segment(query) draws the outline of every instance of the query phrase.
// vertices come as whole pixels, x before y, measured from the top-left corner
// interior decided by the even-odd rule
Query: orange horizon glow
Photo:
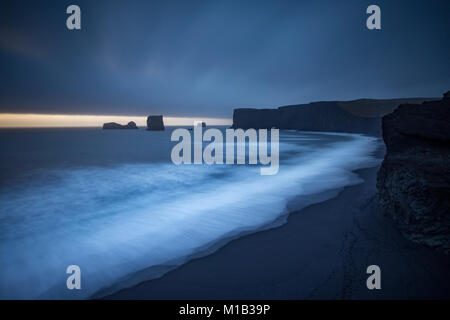
[[[0,128],[53,128],[76,127],[102,127],[105,122],[116,122],[122,124],[126,124],[131,121],[134,121],[138,127],[146,127],[146,116],[131,116],[109,115],[74,115],[52,114],[12,113],[0,113]],[[167,126],[189,126],[194,124],[194,121],[204,121],[208,125],[232,125],[231,119],[222,118],[200,117],[169,117],[164,117],[164,124]]]

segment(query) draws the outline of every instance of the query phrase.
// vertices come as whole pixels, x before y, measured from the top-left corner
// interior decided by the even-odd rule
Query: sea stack
[[[163,116],[161,115],[152,115],[147,117],[147,130],[154,131],[166,130],[165,129],[163,121]]]
[[[135,122],[134,121],[130,121],[127,125],[122,125],[114,122],[106,123],[103,124],[103,129],[138,129]]]
[[[383,117],[382,122],[383,138],[387,148],[387,152],[378,174],[377,184],[380,201],[385,213],[394,218],[405,237],[415,242],[441,249],[448,253],[450,252],[450,128],[450,94],[448,91],[442,100],[425,102],[420,105],[416,104],[402,104],[394,112]]]
[[[202,121],[199,121],[194,124],[196,127],[200,127],[204,128],[206,127],[206,123]]]

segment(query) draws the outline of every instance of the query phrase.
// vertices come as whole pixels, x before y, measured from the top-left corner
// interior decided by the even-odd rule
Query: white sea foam
[[[359,178],[350,170],[372,166],[377,162],[371,155],[377,144],[376,139],[357,135],[347,135],[348,139],[314,148],[293,143],[295,136],[287,134],[284,144],[282,134],[280,152],[304,151],[285,158],[281,163],[279,173],[273,176],[261,176],[257,166],[180,165],[164,163],[123,165],[115,167],[91,167],[67,170],[44,170],[27,185],[0,194],[0,231],[0,258],[1,264],[0,298],[85,298],[126,278],[136,272],[153,266],[182,264],[186,258],[226,237],[266,226],[284,213],[287,202],[295,196],[312,194],[360,182]],[[82,273],[82,290],[66,290],[66,267],[72,264],[80,266]],[[297,141],[320,138],[299,133]]]

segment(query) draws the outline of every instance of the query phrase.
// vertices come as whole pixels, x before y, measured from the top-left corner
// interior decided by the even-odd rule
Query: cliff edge
[[[425,102],[421,104],[402,104],[394,112],[382,117],[382,124],[383,138],[387,149],[385,157],[377,176],[377,187],[379,191],[380,203],[385,213],[394,219],[405,237],[411,240],[428,246],[442,249],[446,253],[450,253],[450,93],[447,92],[442,100]]]

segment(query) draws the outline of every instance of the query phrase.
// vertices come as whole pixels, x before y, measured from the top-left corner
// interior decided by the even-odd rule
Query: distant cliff
[[[131,121],[126,125],[122,125],[114,122],[106,123],[103,124],[103,129],[138,129],[135,122]]]
[[[281,107],[274,109],[263,109],[241,108],[235,109],[233,115],[233,128],[240,128],[244,129],[253,128],[263,128],[296,129],[310,131],[330,131],[339,132],[362,133],[379,136],[381,133],[381,116],[393,111],[400,103],[420,103],[426,100],[433,100],[425,98],[414,98],[412,99],[393,99],[385,100],[365,99],[349,101],[327,101]]]
[[[408,239],[433,247],[438,247],[450,253],[450,95],[448,91],[442,100],[426,102],[420,105],[416,104],[405,104],[398,107],[394,112],[383,117],[382,121],[383,137],[387,150],[384,160],[378,173],[377,186],[382,207],[387,214],[395,219],[403,233]]]

